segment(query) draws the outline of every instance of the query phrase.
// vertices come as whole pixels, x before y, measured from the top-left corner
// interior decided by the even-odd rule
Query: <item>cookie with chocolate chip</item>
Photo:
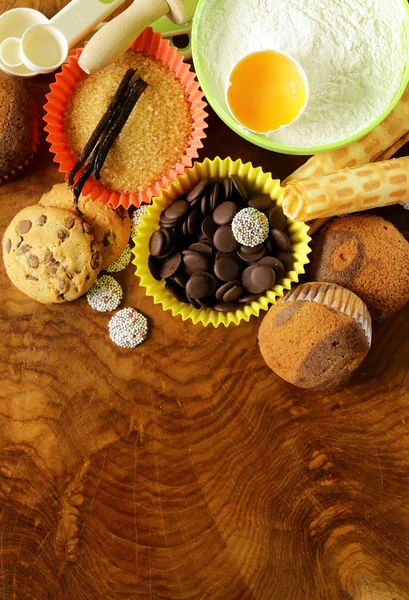
[[[82,217],[84,221],[90,225],[94,233],[95,241],[102,245],[102,264],[101,269],[105,269],[113,264],[121,255],[129,242],[131,229],[131,221],[127,210],[121,207],[115,209],[110,205],[103,205],[100,201],[95,201],[90,197],[85,197],[81,196],[79,200],[79,209],[83,213]],[[62,208],[66,210],[75,211],[73,205],[73,196],[72,192],[65,183],[54,185],[50,191],[43,195],[39,202],[42,206]]]
[[[35,205],[23,209],[14,217],[5,232],[2,242],[4,263],[10,280],[19,290],[41,303],[61,302],[74,300],[86,292],[95,281],[101,267],[102,258],[100,245],[95,241],[92,227],[75,213],[58,208]]]

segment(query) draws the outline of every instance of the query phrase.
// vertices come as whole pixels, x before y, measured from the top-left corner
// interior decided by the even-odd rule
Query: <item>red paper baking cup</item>
[[[191,167],[194,159],[198,157],[198,149],[203,147],[202,141],[206,136],[204,130],[207,126],[205,119],[207,115],[205,111],[206,105],[203,99],[203,94],[195,77],[189,66],[177,52],[176,48],[171,46],[169,41],[162,38],[159,33],[154,33],[151,28],[146,28],[129,49],[138,50],[159,61],[170,69],[184,86],[191,107],[192,131],[188,144],[183,155],[173,169],[169,171],[166,175],[143,191],[128,194],[109,190],[92,177],[86,183],[83,190],[83,195],[88,195],[104,204],[110,203],[115,209],[120,205],[127,209],[131,205],[140,206],[142,202],[150,203],[153,196],[157,196],[187,168]],[[64,131],[64,115],[67,109],[68,101],[78,81],[87,76],[77,64],[83,49],[78,49],[75,54],[56,76],[56,81],[50,86],[51,92],[46,96],[48,101],[45,106],[46,114],[44,118],[46,125],[45,130],[48,134],[47,140],[51,145],[51,151],[55,156],[53,160],[59,164],[59,170],[65,174],[66,181],[78,157],[71,152]]]

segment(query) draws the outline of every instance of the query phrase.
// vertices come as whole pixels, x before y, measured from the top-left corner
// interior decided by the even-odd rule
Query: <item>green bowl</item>
[[[386,110],[382,112],[377,119],[354,135],[342,140],[328,144],[309,147],[287,146],[271,140],[260,134],[250,132],[241,126],[218,102],[212,92],[212,82],[206,79],[201,57],[201,50],[198,43],[200,30],[206,26],[206,21],[203,17],[204,4],[209,0],[199,0],[194,17],[192,31],[192,50],[195,69],[200,84],[208,102],[221,119],[234,131],[242,137],[256,145],[272,151],[284,154],[307,155],[330,151],[346,146],[360,139],[369,133],[387,117],[399,101],[409,82],[409,5],[408,0],[398,0],[402,10],[402,18],[405,30],[408,49],[408,57],[400,87]],[[224,0],[215,0],[219,4],[223,4]]]

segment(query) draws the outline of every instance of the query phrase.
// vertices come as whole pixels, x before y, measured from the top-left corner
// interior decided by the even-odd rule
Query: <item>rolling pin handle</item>
[[[94,73],[107,66],[124,54],[143,30],[153,22],[169,13],[169,4],[164,0],[135,0],[131,6],[113,20],[108,23],[96,33],[84,49],[79,60],[79,66],[88,74]]]

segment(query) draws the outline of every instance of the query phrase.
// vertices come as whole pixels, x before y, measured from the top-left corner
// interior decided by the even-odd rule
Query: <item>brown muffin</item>
[[[4,183],[18,176],[30,163],[37,148],[39,137],[39,118],[36,106],[26,89],[22,80],[17,77],[11,77],[0,72],[0,183]]]
[[[261,325],[258,336],[261,353],[268,366],[283,379],[301,388],[321,390],[335,389],[345,385],[362,362],[369,350],[371,341],[371,321],[368,311],[360,299],[346,289],[330,284],[313,283],[302,285],[287,294],[282,301],[272,307],[265,317]]]
[[[353,215],[337,219],[324,228],[313,244],[309,274],[312,280],[332,282],[350,289],[364,301],[374,319],[384,319],[402,308],[409,300],[409,244],[397,229],[389,222],[378,216],[370,215]]]

